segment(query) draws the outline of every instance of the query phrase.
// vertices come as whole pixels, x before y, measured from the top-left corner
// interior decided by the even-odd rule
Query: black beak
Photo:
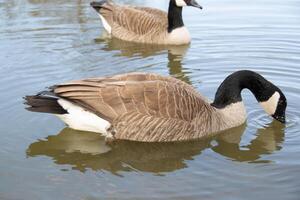
[[[202,6],[198,4],[196,0],[190,0],[188,4],[186,5],[195,7],[197,8],[202,9],[204,8]]]
[[[99,11],[101,8],[103,4],[103,2],[102,1],[98,2],[94,2],[96,1],[90,3],[91,8],[92,7],[97,11]]]

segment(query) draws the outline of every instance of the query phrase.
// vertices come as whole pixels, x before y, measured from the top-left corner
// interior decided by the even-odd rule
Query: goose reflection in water
[[[188,77],[185,73],[182,67],[182,61],[190,45],[181,45],[177,46],[167,45],[156,45],[142,44],[124,41],[116,38],[108,38],[104,35],[99,38],[95,39],[95,42],[99,44],[104,44],[104,47],[101,48],[101,50],[108,51],[117,51],[114,56],[120,56],[133,58],[135,57],[140,58],[144,58],[159,55],[163,55],[167,53],[168,62],[167,66],[169,70],[169,75],[177,78],[190,84],[190,81]]]
[[[216,138],[218,145],[211,147],[213,151],[221,155],[229,158],[235,161],[245,162],[245,161],[253,163],[266,163],[271,161],[265,160],[260,160],[262,155],[270,154],[281,149],[281,146],[284,140],[284,125],[275,121],[274,121],[266,127],[258,129],[256,133],[256,138],[251,141],[249,145],[241,146],[238,144],[241,142],[242,132],[239,134],[230,133],[226,134],[220,134],[218,138]]]
[[[283,125],[275,121],[265,128],[258,129],[256,133],[257,137],[251,141],[249,145],[240,147],[239,143],[245,130],[246,125],[231,129],[221,133],[214,137],[195,141],[168,143],[145,143],[125,141],[116,141],[112,143],[106,143],[103,137],[96,133],[84,132],[74,130],[67,128],[63,129],[58,135],[53,136],[49,136],[45,139],[32,143],[29,147],[26,154],[30,157],[41,156],[51,156],[56,164],[65,165],[71,165],[72,169],[84,172],[89,169],[94,170],[101,170],[108,171],[117,175],[123,171],[138,171],[149,172],[157,174],[166,172],[170,172],[188,167],[187,160],[193,160],[195,156],[199,156],[203,150],[210,148],[215,152],[234,161],[247,162],[269,162],[266,160],[259,160],[263,155],[272,153],[280,149],[284,138]],[[216,143],[216,145],[211,144]]]

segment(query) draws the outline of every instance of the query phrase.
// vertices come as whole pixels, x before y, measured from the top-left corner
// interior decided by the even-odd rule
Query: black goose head
[[[202,9],[202,7],[194,0],[170,0],[168,14],[168,31],[169,33],[173,31],[174,29],[179,28],[184,26],[184,24],[182,18],[182,7],[187,6],[191,6],[196,7]]]
[[[217,108],[224,108],[229,105],[233,103],[242,102],[241,91],[246,88],[250,90],[254,95],[267,114],[271,116],[282,123],[285,123],[285,114],[287,105],[287,101],[285,96],[279,88],[263,77],[257,73],[252,71],[246,70],[241,70],[243,71],[238,71],[228,76],[219,87],[216,93],[214,102],[211,105]]]
[[[176,5],[176,6],[181,7],[187,6],[191,6],[202,9],[202,6],[199,5],[196,0],[172,0],[170,1],[174,1]]]
[[[102,7],[105,2],[106,1],[92,1],[94,2],[90,2],[90,6],[94,8],[98,13],[99,11]]]
[[[285,96],[284,96],[282,92],[280,94],[280,90],[276,91],[279,93],[279,98],[276,99],[278,100],[274,102],[275,106],[274,105],[275,110],[274,108],[275,111],[270,113],[271,116],[275,119],[283,123],[285,123],[285,118],[286,120],[285,114],[287,105],[287,101]]]

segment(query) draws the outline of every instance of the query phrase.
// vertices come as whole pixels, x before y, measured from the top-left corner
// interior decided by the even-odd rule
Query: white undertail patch
[[[111,34],[112,30],[110,25],[108,23],[106,19],[100,14],[98,14],[101,20],[105,30],[110,34]]]
[[[176,0],[176,4],[178,7],[182,7],[187,6],[186,2],[183,0]]]
[[[107,137],[111,137],[107,130],[108,130],[111,125],[109,122],[101,118],[93,113],[88,111],[81,107],[74,104],[69,101],[63,99],[59,99],[58,102],[68,113],[67,114],[57,115],[62,121],[63,121],[71,128],[78,130],[100,133]]]
[[[277,92],[275,92],[268,100],[264,102],[260,102],[261,107],[262,106],[266,113],[270,115],[271,117],[274,113],[275,114],[277,108],[278,102],[280,98],[280,94]]]

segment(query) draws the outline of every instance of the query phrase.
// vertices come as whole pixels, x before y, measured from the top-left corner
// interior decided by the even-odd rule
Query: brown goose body
[[[137,7],[124,6],[106,3],[104,9],[100,9],[100,14],[105,18],[111,27],[111,34],[115,37],[124,40],[128,41],[132,41],[140,43],[150,43],[161,44],[170,43],[167,41],[168,35],[167,30],[168,26],[167,13],[159,10],[158,9]]]
[[[168,13],[155,8],[141,7],[122,5],[115,4],[111,1],[103,1],[101,2],[92,2],[91,5],[95,8],[98,13],[107,32],[111,34],[112,36],[123,40],[135,42],[139,43],[160,44],[167,45],[165,44],[176,45],[186,44],[190,43],[190,36],[188,31],[183,25],[181,13],[181,8],[178,7],[178,19],[175,23],[180,23],[180,26],[176,27],[172,31],[170,28]],[[170,5],[176,7],[176,2],[172,0]]]
[[[181,81],[171,77],[164,77],[156,74],[142,73],[130,73],[127,74],[74,81],[54,86],[50,94],[59,105],[54,106],[54,103],[43,103],[43,99],[49,100],[49,93],[42,93],[36,96],[26,96],[27,104],[32,107],[27,108],[32,111],[43,112],[50,112],[53,107],[53,113],[63,116],[72,113],[72,108],[65,106],[63,101],[69,102],[72,106],[81,108],[83,112],[93,113],[97,117],[105,122],[104,128],[94,131],[101,132],[106,136],[114,139],[129,140],[148,142],[163,142],[188,140],[205,137],[213,133],[241,125],[246,121],[246,113],[242,102],[234,102],[223,108],[218,108],[214,106],[191,86]],[[57,112],[59,106],[63,107],[67,112]],[[77,129],[81,129],[73,125],[68,121],[64,121],[71,127]]]

